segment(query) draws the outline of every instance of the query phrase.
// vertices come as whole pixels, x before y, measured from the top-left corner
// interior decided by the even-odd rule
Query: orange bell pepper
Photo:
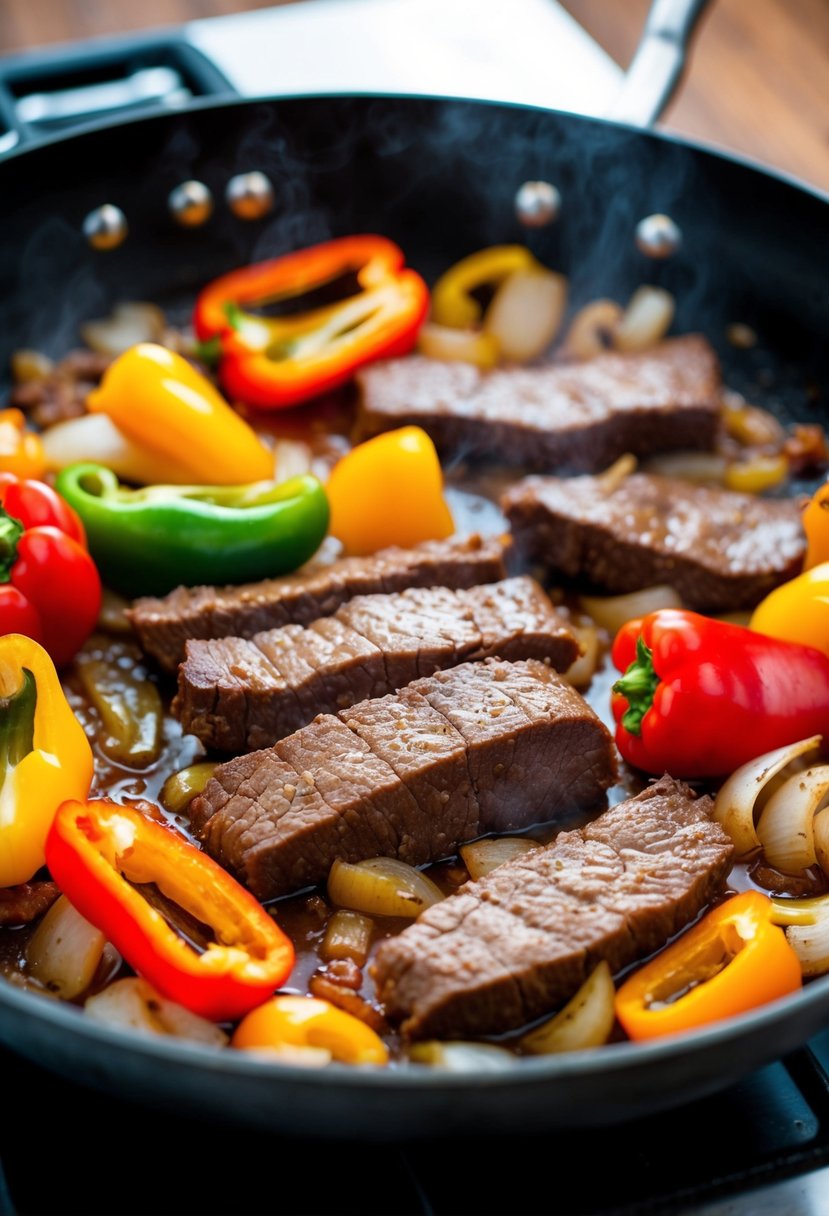
[[[633,975],[619,988],[616,998],[616,1017],[631,1039],[641,1040],[681,1033],[731,1017],[795,991],[803,984],[800,964],[782,929],[772,923],[774,909],[771,900],[757,891],[749,891],[732,898],[716,908]]]
[[[804,562],[804,569],[808,570],[816,565],[829,561],[829,481],[819,488],[805,507],[802,514],[802,523],[807,536],[807,550]]]
[[[388,1050],[374,1030],[359,1019],[324,1000],[294,995],[280,995],[272,998],[248,1014],[236,1030],[231,1041],[233,1047],[246,1050],[315,1049],[328,1052],[333,1059],[344,1063],[385,1065],[388,1060]]]
[[[24,415],[20,410],[12,408],[0,411],[0,472],[10,473],[21,479],[41,479],[46,469],[46,461],[42,442],[39,435],[26,429]]]

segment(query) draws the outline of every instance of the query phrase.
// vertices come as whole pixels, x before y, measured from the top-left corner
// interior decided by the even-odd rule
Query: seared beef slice
[[[582,698],[544,663],[488,661],[459,666],[412,683],[395,695],[365,701],[334,716],[326,714],[269,749],[243,756],[220,766],[202,794],[191,803],[191,819],[206,849],[264,901],[325,880],[335,857],[350,862],[384,854],[418,865],[453,853],[459,843],[489,832],[513,831],[539,821],[551,821],[572,810],[599,808],[615,776],[615,758],[610,734]]]
[[[464,1037],[515,1029],[567,1002],[602,958],[616,971],[660,948],[724,889],[734,850],[728,836],[711,818],[713,801],[708,797],[695,798],[688,787],[666,776],[637,796],[609,810],[583,829],[560,833],[552,844],[518,857],[427,910],[411,928],[381,944],[374,969],[379,994],[389,1014],[404,1019],[403,1030],[412,1037]]]
[[[333,613],[354,596],[398,591],[408,587],[468,587],[505,578],[502,541],[475,535],[441,542],[428,542],[411,549],[389,548],[367,558],[346,558],[287,576],[239,586],[219,587],[179,587],[162,599],[147,597],[136,600],[128,615],[142,648],[170,672],[184,659],[186,641],[191,638],[250,637],[259,632],[293,623],[305,625]]]
[[[365,699],[382,696],[418,678],[469,660],[495,656],[507,659],[535,658],[545,660],[558,670],[566,670],[578,655],[578,643],[538,583],[524,576],[462,591],[417,588],[394,594],[359,597],[306,628],[291,626],[255,635],[251,640],[233,638],[189,641],[179,673],[179,692],[172,708],[187,729],[208,746],[236,753],[266,746],[311,721],[318,713],[333,712]]]
[[[575,478],[527,477],[504,494],[501,506],[509,519],[517,548],[525,559],[542,564],[555,574],[588,581],[605,591],[623,593],[658,584],[673,585],[687,606],[701,611],[726,612],[754,606],[769,590],[798,574],[806,547],[797,500],[771,500],[648,474],[634,474],[620,479],[585,476]]]
[[[640,456],[677,448],[712,449],[720,421],[720,376],[716,357],[705,337],[690,335],[667,340],[649,351],[627,354],[612,351],[587,362],[482,371],[470,364],[433,360],[420,356],[374,364],[357,374],[362,397],[358,425],[361,437],[413,423],[425,428],[443,452],[475,457],[485,456],[547,470],[593,471],[605,467],[626,451]]]

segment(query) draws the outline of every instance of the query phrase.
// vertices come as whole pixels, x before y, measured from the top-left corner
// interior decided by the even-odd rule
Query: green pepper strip
[[[106,583],[127,595],[162,595],[179,585],[247,582],[291,572],[311,558],[327,532],[329,515],[327,497],[319,479],[306,474],[282,483],[260,482],[237,486],[184,486],[158,485],[136,490],[121,486],[112,470],[96,464],[84,463],[68,467],[57,476],[56,489],[80,516],[86,529],[89,548]]]

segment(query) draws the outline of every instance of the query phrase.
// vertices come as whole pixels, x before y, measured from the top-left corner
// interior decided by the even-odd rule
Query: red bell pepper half
[[[101,582],[95,565],[87,550],[83,524],[75,512],[50,486],[35,480],[20,480],[12,474],[0,474],[0,633],[21,633],[42,644],[58,667],[70,661],[94,628],[101,605]]]
[[[216,863],[172,829],[128,807],[105,801],[67,801],[60,806],[46,841],[46,862],[55,881],[76,909],[108,938],[132,967],[166,997],[211,1020],[237,1019],[264,1001],[286,980],[295,962],[292,944],[254,897]]]
[[[219,341],[219,379],[230,398],[263,409],[290,407],[346,383],[357,368],[377,359],[405,354],[412,348],[428,309],[429,292],[418,273],[404,266],[404,254],[394,243],[378,235],[359,235],[337,239],[229,273],[209,284],[198,297],[194,314],[195,331],[202,342]],[[358,288],[344,299],[281,316],[256,315],[258,310],[329,288],[349,275]]]
[[[771,638],[737,625],[722,622],[688,611],[667,609],[628,622],[617,635],[612,650],[613,663],[625,674],[613,685],[612,700],[618,750],[629,764],[650,773],[692,778],[722,776],[762,753],[809,736],[829,732],[829,658],[813,648]]]

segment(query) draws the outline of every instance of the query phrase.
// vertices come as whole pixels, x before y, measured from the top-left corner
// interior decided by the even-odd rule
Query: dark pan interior
[[[349,232],[376,230],[401,243],[411,263],[430,278],[460,256],[485,245],[525,239],[512,211],[515,190],[526,179],[548,179],[560,188],[564,201],[558,223],[529,237],[540,260],[570,275],[574,307],[601,294],[624,300],[643,281],[659,282],[677,295],[676,331],[702,330],[723,358],[725,382],[787,419],[825,421],[829,360],[829,281],[822,256],[829,243],[827,201],[771,175],[679,142],[587,119],[516,107],[427,99],[331,97],[205,105],[182,113],[111,126],[7,157],[0,167],[0,377],[6,376],[10,352],[25,344],[58,356],[77,343],[77,324],[123,299],[154,299],[185,320],[195,290],[212,276],[241,263]],[[149,1043],[88,1024],[75,1013],[0,986],[0,1040],[76,1079],[186,1108],[311,1134],[376,1137],[424,1134],[439,1118],[446,1132],[613,1122],[710,1092],[807,1039],[829,1016],[829,981],[820,981],[786,1004],[676,1043],[619,1046],[602,1053],[524,1063],[507,1076],[357,1075],[338,1068],[324,1077],[237,1058],[219,1060],[189,1045]],[[260,168],[275,182],[277,207],[265,222],[242,224],[220,203],[230,175]],[[165,206],[169,190],[189,177],[207,182],[218,200],[215,216],[202,230],[176,228]],[[658,210],[672,215],[685,234],[681,251],[667,263],[650,262],[637,251],[633,237],[636,221]],[[85,213],[104,202],[119,204],[127,216],[131,235],[120,249],[106,254],[91,252],[80,230]],[[754,327],[760,342],[748,351],[729,346],[725,329],[736,320]]]

